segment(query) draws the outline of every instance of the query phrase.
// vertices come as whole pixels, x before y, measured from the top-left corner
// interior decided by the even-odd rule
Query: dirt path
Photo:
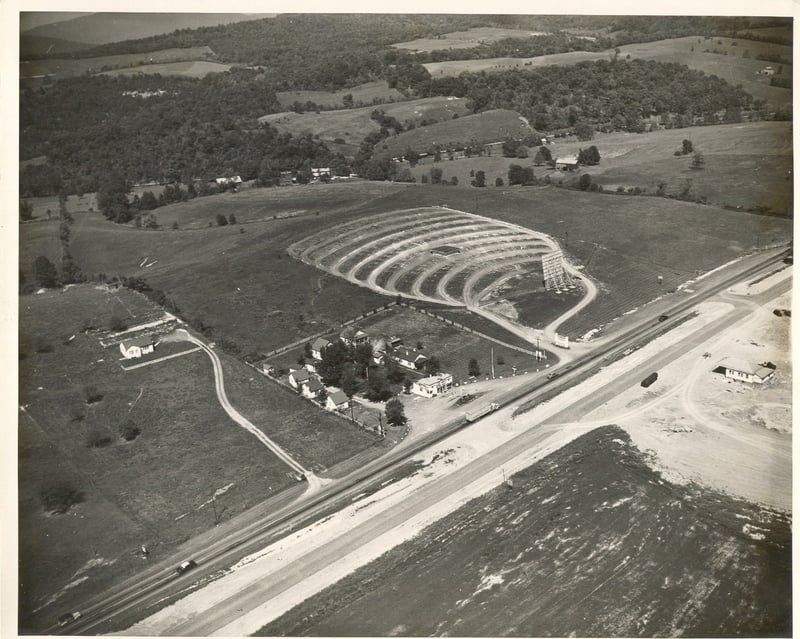
[[[211,358],[215,379],[215,388],[219,403],[233,421],[253,435],[275,455],[295,472],[306,477],[310,492],[318,491],[322,486],[324,481],[302,466],[285,451],[237,411],[231,404],[226,395],[224,385],[224,377],[222,365],[216,353],[203,342],[193,336],[184,329],[178,329],[177,333],[185,335],[185,340],[197,345]]]

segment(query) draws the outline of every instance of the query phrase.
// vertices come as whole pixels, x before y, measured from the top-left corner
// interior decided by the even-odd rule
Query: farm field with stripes
[[[512,287],[517,279],[542,284],[542,256],[557,250],[559,246],[548,236],[513,224],[443,207],[423,207],[384,213],[344,223],[309,236],[289,247],[289,253],[304,262],[354,283],[388,295],[397,295],[422,301],[477,309],[503,287]]]

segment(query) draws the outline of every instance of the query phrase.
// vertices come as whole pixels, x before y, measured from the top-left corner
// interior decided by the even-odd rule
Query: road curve
[[[310,492],[314,492],[320,489],[324,483],[314,473],[306,469],[259,429],[237,411],[231,404],[226,395],[224,385],[224,376],[221,362],[215,352],[207,345],[184,329],[180,329],[177,331],[187,340],[199,346],[211,359],[215,378],[215,388],[219,403],[233,421],[253,435],[296,473],[303,475],[308,483]]]

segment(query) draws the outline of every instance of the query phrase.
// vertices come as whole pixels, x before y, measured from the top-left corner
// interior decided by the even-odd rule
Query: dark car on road
[[[191,570],[197,566],[197,563],[193,560],[190,559],[183,562],[176,568],[176,574],[181,575]]]
[[[62,627],[67,625],[72,622],[78,619],[82,616],[80,612],[73,612],[71,613],[66,613],[62,615],[58,618],[58,625]]]

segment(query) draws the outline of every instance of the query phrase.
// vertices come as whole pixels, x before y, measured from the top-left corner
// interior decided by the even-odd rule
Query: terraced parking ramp
[[[341,224],[310,236],[290,246],[289,253],[296,258],[325,271],[384,294],[454,306],[463,306],[475,311],[497,288],[487,284],[484,275],[492,272],[496,284],[505,284],[510,276],[532,279],[542,282],[541,257],[559,248],[550,237],[519,226],[444,207],[425,207],[385,213]]]

